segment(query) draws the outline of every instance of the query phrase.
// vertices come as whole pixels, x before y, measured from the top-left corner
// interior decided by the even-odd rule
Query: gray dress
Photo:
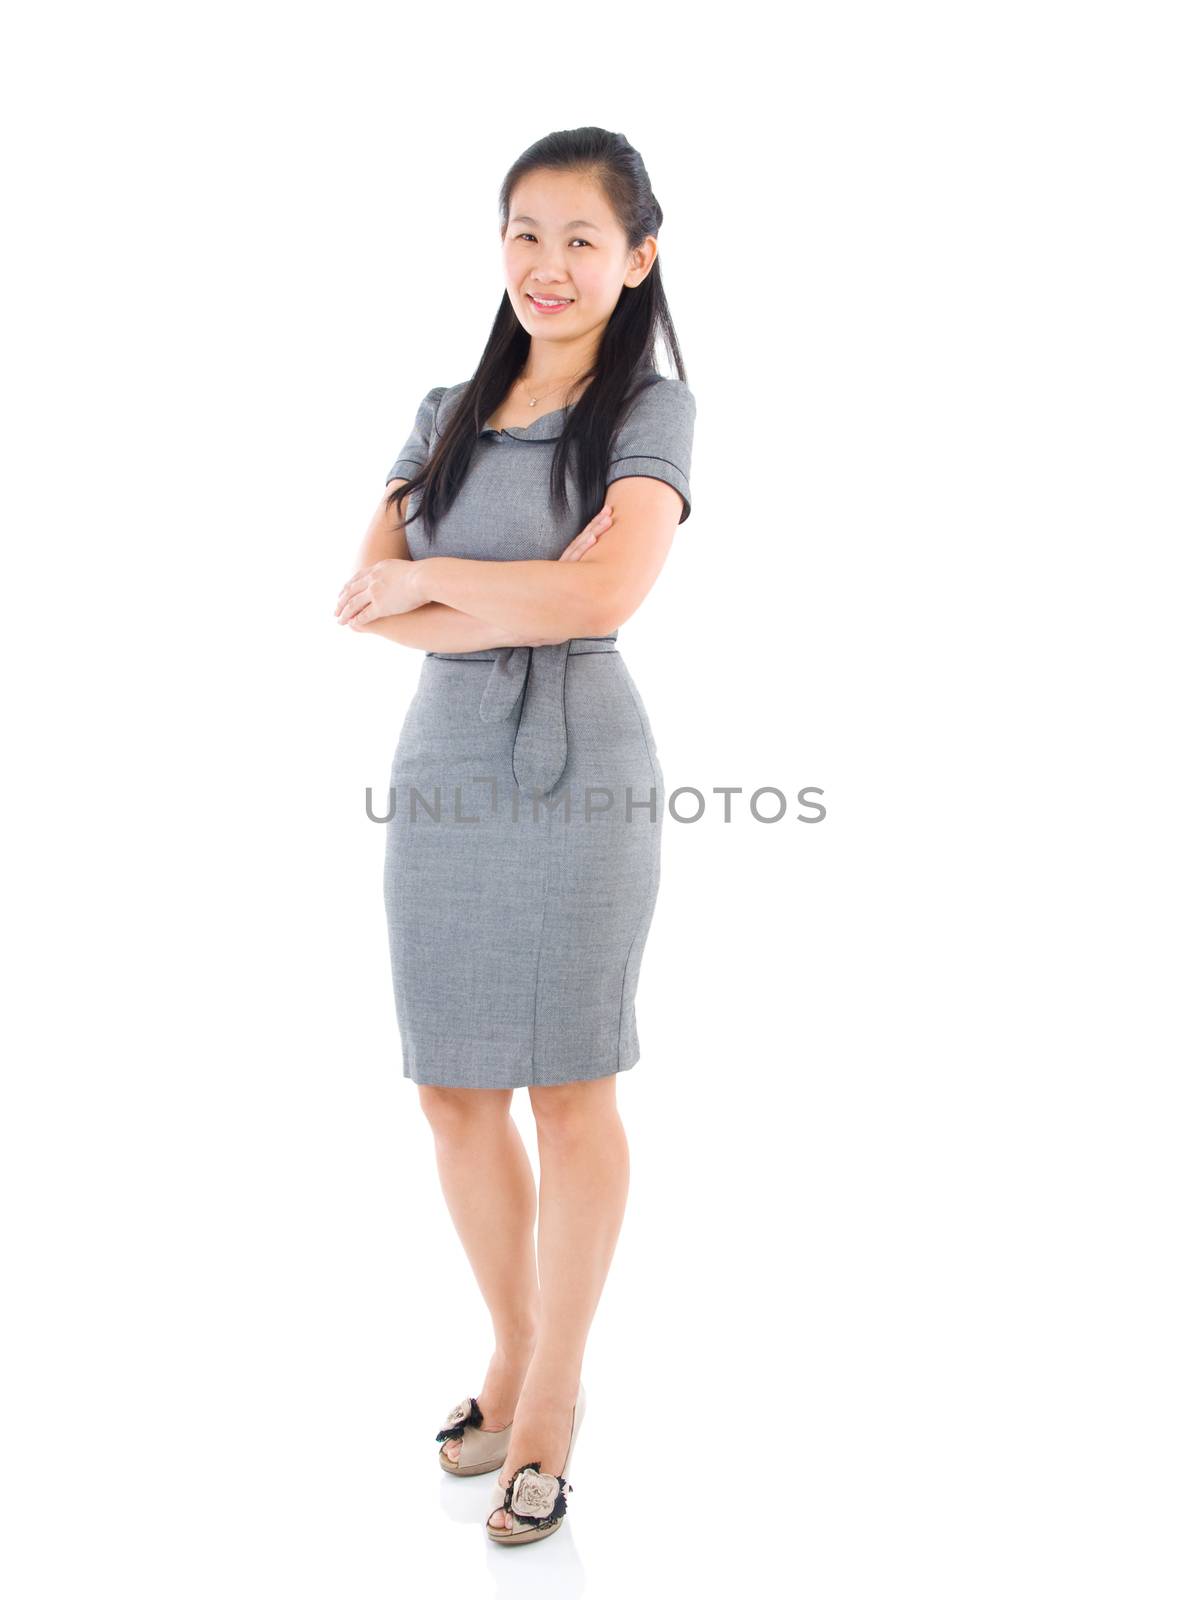
[[[426,654],[393,756],[384,886],[403,1075],[420,1084],[501,1089],[596,1078],[631,1068],[641,1055],[634,1006],[642,956],[658,892],[665,785],[648,716],[612,633],[543,646]],[[569,514],[561,522],[548,502],[550,465],[566,412],[545,413],[526,427],[483,430],[461,492],[428,545],[418,520],[406,529],[411,554],[496,560],[556,559],[582,527],[573,472],[568,476]],[[658,376],[642,391],[616,433],[607,480],[648,475],[673,485],[685,500],[680,521],[690,514],[689,471],[696,402],[685,382]],[[465,384],[433,388],[422,400],[410,435],[386,480],[417,475]]]

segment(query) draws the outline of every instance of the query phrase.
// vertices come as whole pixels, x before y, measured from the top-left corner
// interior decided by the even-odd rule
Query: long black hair
[[[664,290],[659,255],[639,285],[623,287],[601,338],[587,388],[569,412],[552,461],[551,502],[562,515],[569,509],[566,488],[567,463],[571,453],[581,508],[580,526],[586,526],[602,505],[613,437],[629,406],[656,370],[656,345],[660,334],[680,380],[687,378]],[[516,315],[506,289],[478,365],[444,426],[425,470],[392,491],[386,504],[400,505],[413,492],[421,491],[420,503],[403,524],[422,516],[426,540],[431,541],[433,525],[447,512],[464,482],[485,418],[493,414],[523,371],[531,339]],[[514,188],[522,178],[537,170],[572,172],[597,181],[626,236],[630,251],[659,232],[663,216],[641,156],[622,134],[587,126],[550,133],[524,150],[505,175],[499,194],[500,226],[504,238]]]

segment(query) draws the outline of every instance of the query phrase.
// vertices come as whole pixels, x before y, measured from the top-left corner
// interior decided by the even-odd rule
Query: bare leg
[[[419,1086],[420,1104],[432,1127],[439,1175],[448,1209],[492,1318],[495,1346],[483,1386],[476,1397],[489,1429],[506,1426],[513,1418],[534,1345],[539,1316],[539,1289],[534,1237],[537,1200],[530,1162],[510,1109],[513,1091]],[[449,1440],[443,1448],[454,1461],[459,1456],[460,1440]]]
[[[616,1104],[616,1073],[576,1083],[529,1088],[537,1126],[541,1176],[538,1255],[541,1280],[541,1309],[537,1342],[518,1401],[508,1455],[497,1480],[506,1487],[518,1465],[539,1460],[543,1472],[561,1472],[570,1440],[571,1413],[577,1397],[584,1349],[622,1224],[629,1181],[629,1146]],[[490,1516],[493,1527],[508,1525],[501,1511]]]

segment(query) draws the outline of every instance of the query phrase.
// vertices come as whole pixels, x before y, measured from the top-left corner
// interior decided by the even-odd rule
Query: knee
[[[614,1077],[544,1086],[530,1086],[530,1096],[539,1136],[551,1140],[577,1140],[608,1118],[614,1118],[617,1114]]]
[[[437,1137],[448,1138],[463,1138],[486,1131],[495,1123],[509,1116],[511,1091],[484,1090],[428,1085],[419,1085],[419,1099],[422,1110]]]

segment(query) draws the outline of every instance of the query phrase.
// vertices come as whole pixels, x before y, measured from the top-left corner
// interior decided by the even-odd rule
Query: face
[[[508,225],[503,235],[503,256],[508,296],[521,323],[534,339],[593,349],[622,292],[642,282],[656,258],[657,242],[650,236],[631,252],[623,231],[596,181],[563,172],[537,171],[520,180],[511,194]],[[535,300],[560,300],[561,308],[550,310]]]

